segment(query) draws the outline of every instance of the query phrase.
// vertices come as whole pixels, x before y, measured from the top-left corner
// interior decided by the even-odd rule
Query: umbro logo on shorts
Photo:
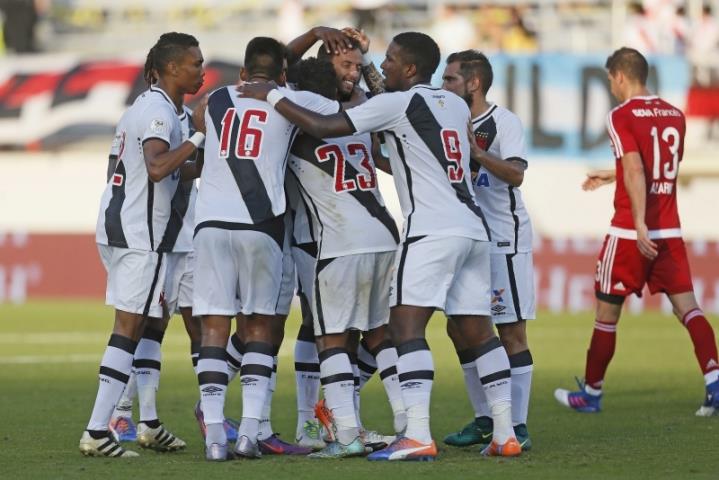
[[[202,392],[208,394],[213,394],[222,391],[222,388],[211,385],[210,385],[201,389]]]

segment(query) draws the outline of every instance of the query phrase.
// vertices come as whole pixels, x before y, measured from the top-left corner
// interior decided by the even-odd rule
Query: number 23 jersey
[[[645,220],[651,238],[668,238],[681,236],[676,194],[676,185],[679,163],[682,159],[684,147],[685,119],[683,112],[656,96],[642,96],[629,99],[609,112],[607,119],[607,127],[616,161],[616,187],[614,199],[615,213],[611,223],[613,235],[628,238],[636,238],[630,199],[624,185],[624,174],[621,158],[628,153],[635,152],[639,154],[643,163],[646,185],[646,209]]]

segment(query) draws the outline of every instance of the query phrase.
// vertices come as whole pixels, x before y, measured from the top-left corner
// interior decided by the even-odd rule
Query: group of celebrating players
[[[164,33],[148,54],[144,74],[149,87],[124,114],[117,127],[96,229],[98,248],[108,274],[107,303],[115,308],[115,325],[100,366],[98,395],[79,449],[87,456],[136,457],[119,442],[133,438],[143,448],[174,452],[187,446],[160,423],[155,399],[160,379],[162,338],[171,314],[182,313],[201,395],[194,411],[205,440],[205,457],[211,461],[285,454],[324,458],[366,456],[370,460],[434,460],[437,455],[428,415],[435,367],[424,332],[434,310],[443,310],[476,418],[443,442],[452,446],[483,445],[483,455],[513,457],[531,448],[527,425],[533,362],[527,341],[526,320],[535,318],[532,227],[519,190],[527,165],[521,120],[512,112],[486,100],[493,78],[491,65],[484,54],[472,49],[448,55],[441,89],[430,85],[441,58],[437,44],[424,33],[406,32],[393,37],[379,73],[367,56],[370,41],[362,31],[315,27],[286,46],[271,38],[257,36],[247,44],[239,85],[217,88],[193,112],[183,105],[184,95],[197,93],[203,82],[203,58],[196,38],[182,33]],[[616,326],[624,297],[649,285],[651,291],[666,292],[691,336],[707,385],[704,416],[719,408],[719,368],[713,332],[694,299],[673,189],[683,148],[684,118],[680,111],[646,92],[647,61],[634,49],[621,48],[606,61],[612,93],[623,104],[609,114],[609,131],[617,161],[616,213],[597,268],[597,319],[587,360],[586,382],[575,392],[556,390],[558,401],[580,412],[599,412],[602,381],[613,352]],[[294,346],[298,419],[295,445],[274,434],[270,420],[279,351],[295,290],[300,299],[303,321]],[[393,413],[394,435],[382,435],[362,427],[358,392],[377,370]],[[393,176],[404,220],[401,233],[386,207],[377,184],[377,168]],[[224,416],[227,386],[238,374],[242,385],[242,417],[238,423]],[[615,180],[614,170],[591,173],[584,188],[592,189]],[[140,420],[136,428],[131,417],[134,394],[139,398]],[[300,58],[318,41],[322,42],[316,57]],[[363,75],[368,92],[358,86]]]

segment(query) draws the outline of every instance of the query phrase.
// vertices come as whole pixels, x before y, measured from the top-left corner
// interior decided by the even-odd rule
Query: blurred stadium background
[[[619,0],[494,0],[488,1],[384,0],[155,0],[151,2],[100,0],[1,0],[3,42],[0,48],[0,302],[20,303],[39,298],[103,299],[105,277],[94,247],[94,232],[98,201],[103,188],[107,154],[114,125],[127,105],[144,89],[141,70],[147,50],[162,32],[174,30],[192,33],[199,39],[207,64],[206,84],[200,95],[222,84],[235,82],[246,42],[255,35],[269,35],[288,41],[314,25],[363,27],[370,34],[376,62],[381,62],[386,45],[395,33],[412,29],[427,32],[437,40],[444,55],[464,48],[477,48],[491,55],[496,77],[489,98],[516,111],[525,123],[530,166],[522,189],[535,226],[537,277],[540,307],[554,311],[580,311],[592,309],[594,261],[611,215],[612,188],[589,194],[579,188],[588,169],[613,166],[604,126],[605,115],[612,105],[603,68],[605,57],[616,47],[630,44],[650,56],[652,89],[688,113],[687,147],[681,168],[680,205],[698,296],[706,311],[719,314],[719,225],[714,208],[719,185],[719,168],[715,154],[719,145],[719,0],[646,0],[638,3]],[[628,307],[635,313],[651,307],[670,311],[666,303],[644,297],[632,299]],[[396,217],[400,218],[390,179],[383,177],[382,187]],[[434,80],[440,82],[442,64]]]

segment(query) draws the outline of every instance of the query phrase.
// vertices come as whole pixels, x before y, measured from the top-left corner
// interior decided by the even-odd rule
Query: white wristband
[[[274,108],[277,103],[282,99],[286,97],[277,89],[272,89],[267,95],[266,99],[269,104]]]
[[[372,64],[372,60],[368,52],[365,52],[362,56],[362,66],[368,66]]]
[[[200,147],[204,142],[205,138],[205,134],[201,132],[195,132],[193,135],[188,138],[188,141],[194,145],[198,150]]]

